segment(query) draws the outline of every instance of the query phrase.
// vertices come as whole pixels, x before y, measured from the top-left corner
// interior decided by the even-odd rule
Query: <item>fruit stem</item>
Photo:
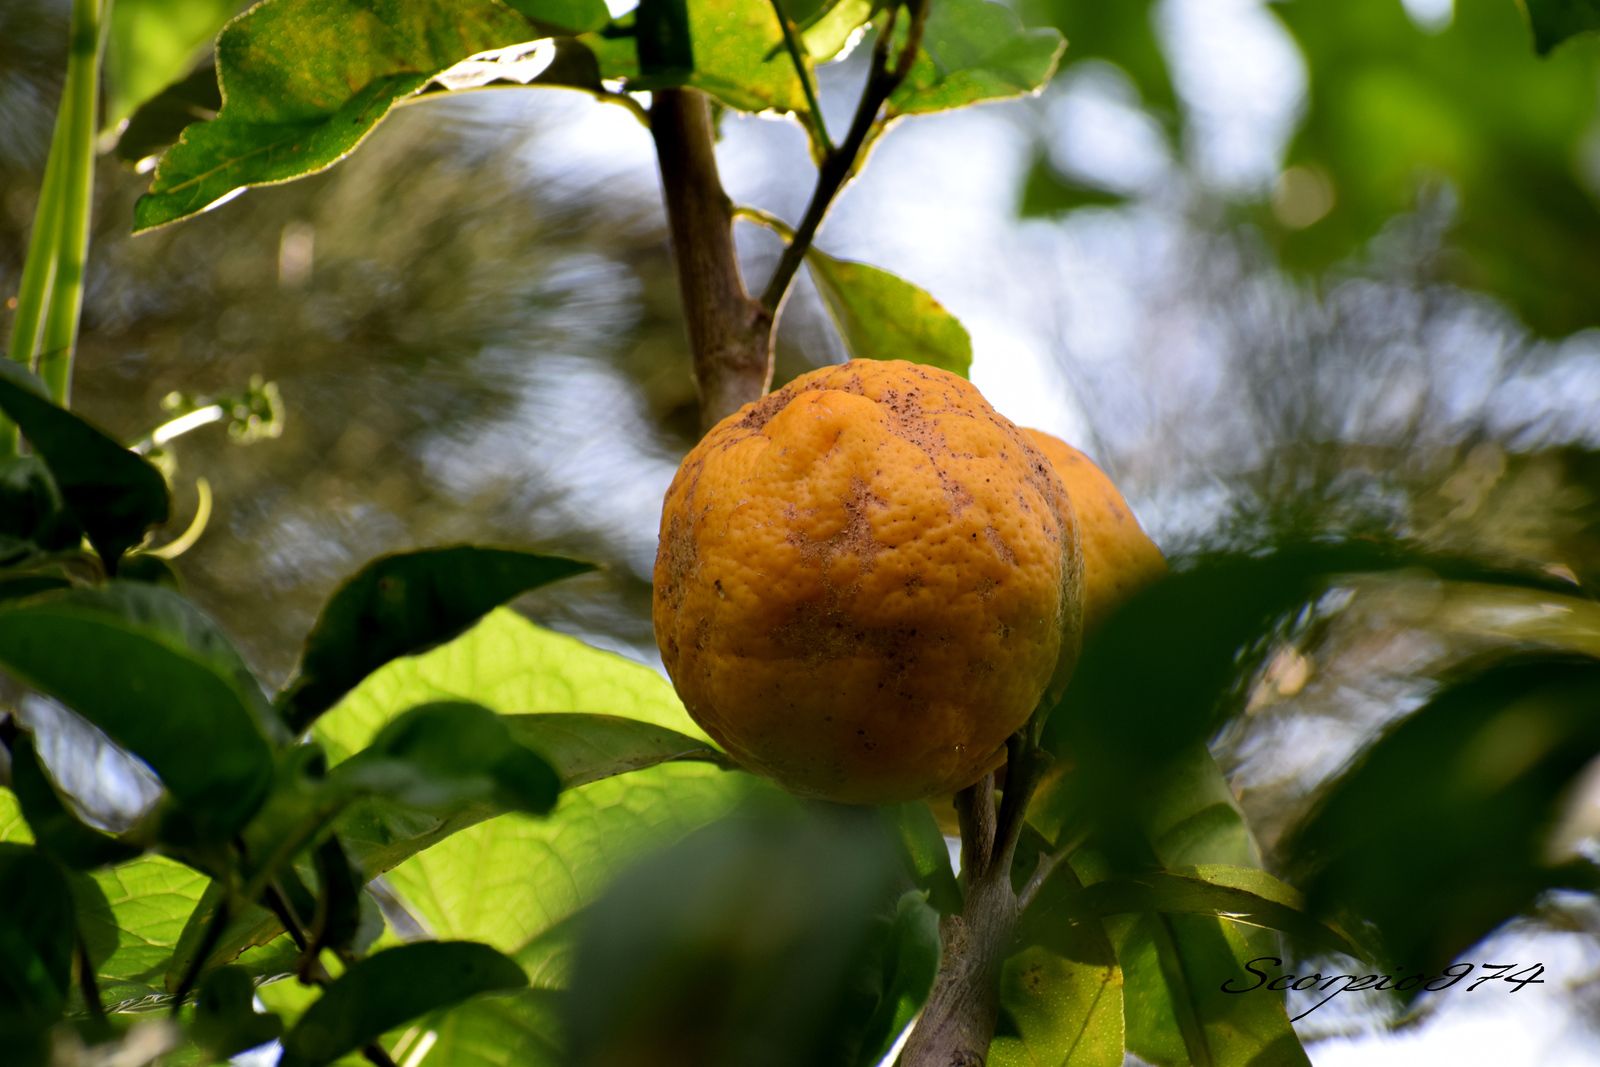
[[[733,206],[721,185],[714,148],[714,128],[708,100],[702,92],[688,88],[659,90],[654,94],[650,115],[673,247],[690,337],[703,431],[748,402],[759,399],[770,383],[774,314],[747,294],[732,239]]]
[[[933,989],[900,1057],[899,1067],[983,1067],[998,1019],[1000,970],[1011,949],[1021,908],[1010,873],[1029,802],[1043,766],[1030,726],[1009,740],[1006,785],[998,813],[994,801],[995,778],[992,772],[954,798],[962,832],[962,875],[967,889],[962,911],[941,920],[942,957]]]

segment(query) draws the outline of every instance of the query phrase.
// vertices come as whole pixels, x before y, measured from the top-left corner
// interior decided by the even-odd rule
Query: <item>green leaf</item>
[[[1314,912],[1353,916],[1371,923],[1379,933],[1388,962],[1421,969],[1444,966],[1503,923],[1526,911],[1543,892],[1560,887],[1594,888],[1593,866],[1585,860],[1563,859],[1551,836],[1576,781],[1600,752],[1600,661],[1582,656],[1530,652],[1501,662],[1474,662],[1459,668],[1428,704],[1389,729],[1330,788],[1307,820],[1290,836],[1287,849]],[[1390,892],[1395,884],[1430,885],[1428,893],[1411,897]]]
[[[65,1005],[76,935],[70,891],[58,867],[33,847],[15,843],[0,843],[0,899],[6,903],[0,910],[0,1041],[7,1046],[33,1039],[59,1017]]]
[[[592,569],[588,564],[526,552],[470,546],[454,546],[383,556],[368,564],[333,594],[308,637],[298,674],[278,702],[285,720],[295,733],[302,731],[365,676],[394,658],[414,654],[458,636],[490,610],[531,589]]]
[[[95,966],[100,995],[109,1012],[147,1009],[167,1000],[162,977],[185,922],[209,883],[206,876],[174,860],[148,854],[132,862],[73,878],[72,889],[85,942]]]
[[[645,78],[687,78],[695,70],[695,58],[687,3],[683,0],[640,0],[635,17],[635,37],[640,75]]]
[[[413,706],[437,700],[467,699],[502,713],[595,712],[650,723],[707,742],[707,736],[688,716],[670,683],[657,672],[612,653],[597,650],[576,639],[541,628],[508,609],[493,610],[468,633],[446,645],[421,654],[394,660],[367,677],[316,724],[315,735],[335,764],[366,745],[386,723]]]
[[[253,1006],[254,986],[249,972],[243,967],[222,967],[209,973],[200,984],[190,1034],[193,1039],[209,1056],[223,1060],[278,1038],[282,1031],[282,1023],[277,1015],[256,1013]]]
[[[1171,794],[1157,787],[1170,772],[1180,774],[1194,747],[1210,738],[1244,704],[1237,695],[1255,671],[1269,642],[1262,640],[1324,592],[1354,575],[1418,569],[1446,578],[1549,591],[1553,604],[1569,599],[1574,587],[1542,573],[1510,570],[1474,560],[1432,552],[1410,543],[1363,540],[1287,543],[1265,553],[1225,552],[1178,562],[1169,576],[1139,591],[1089,637],[1068,691],[1045,723],[1044,743],[1079,769],[1029,813],[1051,837],[1070,819],[1091,815],[1105,824],[1124,820],[1155,797]],[[1212,856],[1182,862],[1253,862]],[[1161,672],[1148,669],[1155,660],[1165,665]]]
[[[570,788],[670,761],[695,760],[728,767],[727,758],[707,742],[649,723],[619,716],[556,712],[501,717],[514,740],[543,756],[556,770],[563,788]]]
[[[1023,0],[1018,9],[1025,25],[1051,24],[1066,35],[1070,46],[1064,58],[1064,66],[1097,59],[1117,65],[1137,87],[1142,103],[1170,128],[1177,120],[1178,103],[1167,62],[1156,31],[1156,3],[1151,0],[1121,0],[1115,3],[1099,3],[1092,0]]]
[[[516,963],[485,945],[469,942],[422,942],[388,949],[358,962],[331,984],[284,1037],[281,1067],[316,1067],[355,1051],[392,1028],[435,1009],[459,1003],[479,994],[514,990],[527,986],[527,978]]]
[[[87,870],[132,859],[144,850],[86,825],[66,805],[38,758],[31,733],[20,733],[11,745],[11,788],[41,850],[72,869]]]
[[[649,1061],[650,1050],[671,1050],[672,1061],[715,1067],[876,1063],[895,1035],[897,1020],[915,1012],[930,986],[938,957],[934,915],[917,893],[898,923],[897,864],[876,820],[861,812],[844,811],[835,818],[799,819],[788,815],[732,818],[702,831],[623,874],[584,917],[574,959],[567,1007],[570,1064],[589,1065]],[[897,932],[906,934],[909,952],[888,944]]]
[[[1305,909],[1305,902],[1298,892],[1260,869],[1214,863],[1170,871],[1155,871],[1099,882],[1082,890],[1062,913],[1076,919],[1145,911],[1173,914],[1223,915],[1233,922],[1281,931],[1297,938],[1305,947],[1324,952],[1337,952],[1360,958],[1367,955],[1340,930],[1317,921]]]
[[[135,164],[158,153],[177,141],[185,128],[195,123],[214,119],[222,105],[215,64],[208,62],[144,102],[131,114],[117,141],[114,155],[124,162]]]
[[[371,793],[407,806],[428,810],[445,810],[481,800],[503,810],[541,814],[553,807],[561,784],[555,770],[545,760],[515,740],[502,718],[486,708],[465,702],[439,702],[415,707],[388,724],[366,749],[338,767],[330,779],[330,788]]]
[[[1567,39],[1582,33],[1600,31],[1600,4],[1593,0],[1520,0],[1532,28],[1536,48],[1541,55],[1547,54],[1555,47]]]
[[[1449,24],[1436,32],[1422,31],[1395,0],[1292,1],[1269,6],[1293,33],[1311,71],[1303,122],[1288,151],[1285,194],[1299,187],[1311,191],[1306,197],[1281,197],[1261,217],[1287,266],[1315,273],[1354,256],[1397,215],[1415,210],[1430,190],[1446,187],[1454,208],[1436,278],[1492,294],[1506,302],[1537,332],[1558,337],[1600,323],[1600,261],[1591,253],[1600,243],[1600,206],[1581,168],[1573,165],[1600,112],[1592,89],[1600,46],[1592,37],[1577,38],[1541,60],[1522,44],[1527,31],[1514,4],[1500,0],[1456,4]]]
[[[811,248],[805,257],[825,304],[852,358],[901,359],[931,365],[966,377],[971,364],[972,346],[967,330],[927,292],[886,271],[860,263],[836,259]]]
[[[915,884],[927,893],[929,902],[942,914],[954,914],[962,909],[963,896],[955,877],[945,839],[934,814],[926,802],[910,802],[885,809],[885,815],[897,832],[898,843]]]
[[[0,360],[0,409],[15,422],[40,458],[46,463],[63,499],[111,572],[124,551],[142,541],[148,528],[168,518],[168,495],[164,479],[153,466],[77,416],[51,403],[40,381],[12,361]]]
[[[189,216],[248,186],[291,180],[327,168],[356,147],[395,103],[423,89],[435,75],[470,56],[549,35],[495,0],[267,0],[230,23],[217,40],[217,62],[224,105],[216,119],[191,126],[158,164],[149,192],[135,205],[136,232]],[[530,1],[520,6],[558,18],[593,9],[593,3],[560,0],[547,6]]]
[[[150,765],[197,833],[228,836],[242,824],[261,802],[272,776],[273,752],[263,731],[268,720],[264,698],[235,651],[210,620],[172,591],[147,585],[115,583],[100,589],[67,591],[0,605],[0,663],[20,681],[63,702]]]
[[[362,894],[365,878],[353,865],[336,835],[331,835],[315,848],[313,860],[317,876],[318,894],[312,924],[312,955],[324,948],[331,948],[337,951],[348,949],[354,944],[362,929]]]
[[[549,896],[506,903],[507,913],[524,906],[564,915],[555,901],[579,885],[592,895],[600,884],[591,880],[663,834],[670,838],[715,817],[748,789],[750,779],[707,768],[682,768],[688,775],[640,769],[668,760],[720,761],[721,757],[687,716],[668,683],[653,671],[535,626],[502,608],[458,640],[420,656],[395,660],[367,678],[315,727],[316,738],[336,765],[366,746],[385,726],[414,705],[466,695],[486,705],[511,708],[611,707],[629,716],[562,713],[509,715],[501,719],[516,740],[547,758],[569,790],[615,774],[629,774],[628,787],[595,786],[565,795],[553,816],[515,829],[515,816],[479,829],[457,853],[449,852],[437,865],[421,856],[392,877],[402,882],[420,865],[424,878],[445,877],[453,886],[459,869],[473,872],[461,906],[476,909],[482,885],[505,877],[496,863],[529,864],[533,855],[593,848],[606,848],[607,861],[590,860],[582,874],[557,866],[549,883],[537,878],[518,885]],[[291,856],[323,832],[330,817],[353,862],[371,879],[504,810],[486,802],[467,803],[447,812],[427,813],[378,800],[359,800],[342,812],[350,793],[321,788],[312,780],[297,792],[284,782],[244,832],[251,856]],[[265,945],[282,931],[272,914],[254,906],[230,923],[208,963],[228,962],[249,946]],[[168,974],[169,985],[188,967],[223,893],[216,887],[192,916]],[[448,917],[428,915],[432,929],[448,931]],[[487,936],[471,927],[456,932],[476,939]]]
[[[735,110],[757,113],[771,111],[805,116],[808,112],[804,87],[783,42],[781,26],[769,0],[686,0],[694,68],[691,74],[654,74],[643,68],[638,48],[645,47],[636,36],[587,35],[582,39],[598,56],[603,77],[624,79],[629,90],[647,90],[686,84],[703,90]],[[676,52],[672,57],[656,57],[664,67],[682,59]]]
[[[1288,1065],[1307,1063],[1279,995],[1235,996],[1221,992],[1222,983],[1245,973],[1244,963],[1262,955],[1281,955],[1273,931],[1209,915],[1169,914],[1157,911],[1107,917],[1103,922],[1123,972],[1127,1048],[1157,1067],[1181,1067],[1201,1063],[1229,1067],[1268,1063]],[[1086,884],[1085,894],[1096,894],[1098,884],[1119,877],[1149,880],[1150,869],[1208,865],[1259,866],[1259,854],[1227,782],[1205,746],[1196,744],[1165,765],[1162,778],[1141,783],[1145,794],[1131,804],[1126,821],[1107,820],[1091,848],[1074,853],[1069,862]]]
[[[883,0],[836,0],[824,6],[811,18],[801,23],[802,31],[801,38],[807,53],[815,63],[823,63],[835,59],[857,35],[864,32],[867,24],[884,6]]]
[[[0,457],[0,566],[13,567],[36,556],[68,551],[80,544],[82,534],[71,514],[67,510],[49,470],[36,455]]]
[[[1113,949],[1098,921],[1084,921],[1075,913],[1083,890],[1071,868],[1064,862],[1052,870],[1021,917],[1017,933],[1018,949],[1006,959],[1001,975],[1001,1021],[989,1054],[992,1067],[1121,1067],[1124,1061],[1123,974]]]
[[[242,6],[240,0],[119,0],[111,6],[110,24],[106,42],[104,128],[114,128],[140,106],[189,73],[198,58],[226,23]]]
[[[927,1000],[937,975],[942,952],[938,914],[929,904],[922,892],[913,890],[902,895],[896,903],[887,937],[881,944],[881,949],[861,972],[877,976],[881,989],[876,1008],[867,1020],[855,1062],[860,1067],[877,1067],[886,1057],[899,1037],[911,1024]]]
[[[1036,92],[1051,78],[1067,44],[1059,32],[1050,28],[1024,29],[1012,9],[989,0],[941,0],[930,7],[921,47],[907,78],[891,96],[887,108],[889,116],[940,111]]]

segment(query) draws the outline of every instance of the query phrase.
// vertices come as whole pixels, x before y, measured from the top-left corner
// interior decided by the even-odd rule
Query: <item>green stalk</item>
[[[68,404],[73,353],[78,336],[92,203],[99,86],[105,23],[111,0],[74,0],[64,109],[70,108],[65,129],[64,197],[60,207],[59,240],[55,258],[55,278],[46,315],[38,370],[56,404]]]
[[[57,251],[60,235],[60,206],[64,196],[65,145],[71,112],[72,86],[69,82],[63,94],[36,211],[20,285],[10,341],[9,357],[32,371],[55,278]],[[0,413],[0,457],[15,454],[18,443],[17,428]]]

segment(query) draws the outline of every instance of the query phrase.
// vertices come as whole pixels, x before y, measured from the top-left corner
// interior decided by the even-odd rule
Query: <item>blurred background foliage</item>
[[[895,270],[928,288],[972,329],[975,379],[1003,412],[1079,443],[1112,473],[1168,556],[1374,534],[1593,585],[1600,563],[1600,38],[1574,37],[1541,57],[1513,0],[1118,0],[1020,0],[1024,22],[1059,26],[1071,42],[1060,75],[1038,100],[904,124],[885,139],[818,245]],[[101,163],[75,403],[129,442],[165,421],[164,396],[233,394],[259,374],[279,385],[286,413],[282,436],[243,449],[213,425],[171,443],[178,512],[159,539],[177,538],[198,508],[198,478],[215,491],[209,527],[176,565],[189,594],[220,620],[267,679],[283,680],[315,611],[341,577],[381,551],[461,540],[500,542],[589,558],[606,567],[521,603],[537,619],[654,664],[647,603],[661,494],[695,429],[694,392],[647,133],[623,110],[546,89],[483,91],[402,108],[350,159],[316,178],[251,193],[187,224],[131,239],[132,205],[148,178],[108,149]],[[1461,585],[1402,571],[1342,585],[1267,641],[1238,718],[1216,746],[1267,853],[1323,783],[1400,712],[1421,705],[1448,670],[1496,643],[1596,649],[1598,624],[1531,591]],[[64,67],[65,0],[13,0],[0,6],[0,294],[15,291]],[[810,187],[805,144],[797,126],[727,116],[723,128],[723,172],[735,198],[795,218]],[[227,0],[119,0],[128,18],[112,41],[113,118],[147,92],[128,67],[152,24],[172,79],[198,61]],[[807,282],[792,298],[780,338],[778,381],[844,354]],[[1565,973],[1581,1019],[1600,1017],[1592,918],[1551,897],[1541,930],[1590,930]],[[822,109],[840,125],[863,66],[859,55],[823,73]],[[774,259],[773,240],[749,227],[739,237],[755,277]]]

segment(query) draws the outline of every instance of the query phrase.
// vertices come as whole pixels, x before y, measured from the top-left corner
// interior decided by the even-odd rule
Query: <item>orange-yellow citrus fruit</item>
[[[741,763],[802,794],[855,803],[900,802],[965,787],[1003,759],[1005,739],[1025,722],[1046,688],[1069,672],[1079,646],[1081,565],[1077,526],[1064,487],[1046,459],[964,379],[937,369],[900,361],[859,360],[809,373],[719,422],[685,458],[665,498],[654,578],[654,625],[664,664],[691,716]]]
[[[1083,453],[1052,435],[1031,428],[1022,430],[1033,446],[1047,457],[1064,484],[1078,520],[1083,556],[1083,612],[1085,633],[1091,632],[1107,615],[1140,588],[1166,574],[1166,565],[1162,554],[1141,527],[1123,497],[1110,478]]]

